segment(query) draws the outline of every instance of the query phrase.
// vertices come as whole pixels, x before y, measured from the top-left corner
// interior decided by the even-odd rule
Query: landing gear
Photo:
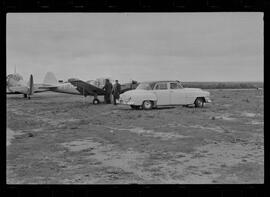
[[[29,99],[30,100],[31,99],[30,95],[26,94],[23,94],[23,97]]]
[[[94,95],[93,104],[96,105],[100,103],[99,98],[98,100],[97,95]]]
[[[100,103],[100,102],[96,97],[93,101],[93,104],[96,105]]]

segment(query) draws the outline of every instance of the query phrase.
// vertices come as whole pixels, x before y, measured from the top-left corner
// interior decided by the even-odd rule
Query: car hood
[[[134,89],[136,90],[131,90],[127,91],[120,95],[123,96],[128,96],[126,95],[131,96],[133,96],[131,95],[137,94],[149,92],[150,91],[144,90],[140,90]]]

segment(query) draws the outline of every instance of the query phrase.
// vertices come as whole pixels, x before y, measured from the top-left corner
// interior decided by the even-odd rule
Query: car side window
[[[173,89],[181,89],[182,88],[180,84],[178,83],[170,83],[170,88]]]
[[[170,89],[179,89],[178,84],[176,83],[170,83]]]
[[[156,84],[155,89],[158,90],[166,90],[167,88],[167,83],[158,83],[160,84]]]

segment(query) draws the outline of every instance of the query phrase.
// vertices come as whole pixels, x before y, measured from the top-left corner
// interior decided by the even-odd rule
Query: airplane
[[[52,72],[47,72],[45,76],[43,82],[43,86],[45,87],[40,87],[46,89],[53,92],[63,93],[70,94],[81,95],[81,93],[77,91],[75,86],[68,82],[64,82],[61,80],[57,80],[55,76]]]
[[[101,88],[105,85],[105,79],[103,78],[98,79],[94,80],[90,80],[86,82],[78,79],[73,79],[75,78],[70,79],[66,82],[58,81],[55,76],[52,72],[47,72],[45,76],[42,84],[33,84],[33,77],[31,74],[30,79],[28,85],[18,73],[14,74],[8,75],[7,88],[10,91],[6,94],[24,94],[24,97],[30,99],[30,95],[32,95],[37,92],[51,91],[54,92],[70,94],[78,95],[82,95],[85,97],[90,96],[94,96],[93,104],[99,104],[100,101],[97,96],[101,96],[105,95],[105,91]],[[125,92],[132,89],[136,88],[138,84],[137,81],[133,81],[130,83],[126,83],[121,85],[121,93]]]
[[[33,79],[33,75],[31,74],[28,82],[24,81],[22,76],[15,71],[14,74],[9,74],[7,77],[6,86],[6,90],[7,90],[6,94],[23,94],[25,99],[26,98],[30,99],[30,96],[36,93],[48,91],[52,91],[64,88],[65,90],[68,89],[67,93],[81,94],[79,92],[75,90],[75,87],[74,87],[69,83],[62,83],[60,80],[58,84],[56,79],[52,73],[48,73],[45,75],[44,82],[43,84],[34,84]],[[73,88],[67,88],[66,84],[73,87]]]
[[[98,81],[90,81],[86,82],[78,79],[74,79],[72,78],[68,80],[72,85],[76,87],[77,91],[79,91],[82,95],[86,96],[85,97],[89,95],[94,97],[93,102],[93,104],[99,104],[100,102],[98,98],[98,96],[103,95],[105,95],[105,92],[100,84],[100,81],[98,84],[100,85],[96,85]],[[135,89],[138,85],[138,82],[136,81],[132,81],[131,83],[127,83],[121,84],[121,90],[120,94],[121,94],[129,90]],[[105,79],[103,79],[103,84],[105,84]]]
[[[40,84],[34,84],[33,75],[31,74],[28,82],[23,80],[23,78],[20,74],[16,73],[12,74],[9,74],[7,77],[6,86],[6,90],[7,90],[6,94],[23,94],[24,96],[24,98],[26,98],[30,99],[30,96],[37,92],[43,92],[47,90],[43,89],[40,89]]]
[[[48,72],[45,76],[43,83],[45,86],[44,88],[54,92],[70,94],[78,95],[82,95],[85,97],[89,96],[93,96],[93,104],[99,104],[101,100],[97,97],[100,96],[104,96],[106,92],[102,89],[105,84],[105,78],[99,78],[95,80],[93,80],[83,81],[75,78],[71,78],[66,82],[62,82],[60,83],[52,72]],[[138,83],[137,81],[133,81],[130,83],[126,83],[121,85],[121,93],[123,93],[129,90],[134,89],[137,87]]]
[[[56,78],[54,74],[52,72],[48,72],[45,77],[42,85],[46,85],[45,89],[49,89],[51,91],[61,93],[80,95],[82,95],[85,97],[89,96],[93,96],[93,104],[99,104],[101,100],[97,97],[99,96],[104,96],[105,92],[102,88],[104,87],[105,83],[105,78],[99,78],[95,80],[82,81],[82,80],[74,78],[70,78],[67,82],[59,83]],[[121,93],[123,93],[129,90],[135,89],[138,85],[138,82],[134,80],[130,83],[121,84]]]

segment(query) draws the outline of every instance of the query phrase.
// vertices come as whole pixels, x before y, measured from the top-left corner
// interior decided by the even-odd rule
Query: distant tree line
[[[183,86],[187,88],[193,88],[210,89],[250,89],[263,88],[263,82],[182,82]]]

